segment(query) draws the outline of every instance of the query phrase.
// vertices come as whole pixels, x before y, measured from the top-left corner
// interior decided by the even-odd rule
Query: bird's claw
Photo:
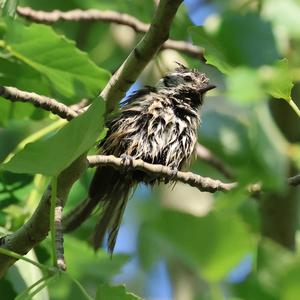
[[[170,183],[172,180],[173,182],[176,177],[178,172],[178,169],[175,167],[170,167],[171,171],[171,174],[169,176],[165,177],[164,182],[166,184]]]
[[[126,173],[132,168],[133,164],[133,160],[132,156],[125,154],[123,154],[119,157],[121,158],[122,170],[125,174]]]

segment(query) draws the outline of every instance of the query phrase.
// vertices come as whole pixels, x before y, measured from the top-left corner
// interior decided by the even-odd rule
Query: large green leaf
[[[183,258],[201,272],[203,276],[210,280],[215,281],[221,280],[233,267],[237,265],[244,256],[251,251],[251,237],[245,225],[237,215],[231,213],[215,212],[203,217],[197,217],[187,214],[165,210],[159,219],[154,225],[157,235],[161,237],[163,244],[167,244],[166,249],[172,248],[175,254]]]
[[[18,88],[29,92],[33,91],[34,92],[45,95],[49,95],[49,84],[47,79],[43,77],[40,73],[32,68],[21,61],[15,59],[9,58],[4,58],[0,57],[0,71],[1,69],[0,78],[0,84],[6,86],[13,86]]]
[[[98,288],[96,296],[96,300],[105,300],[109,299],[118,300],[140,300],[143,298],[138,297],[135,295],[126,291],[125,286],[110,286],[106,284],[103,284]]]
[[[7,49],[17,58],[30,66],[48,78],[56,91],[63,96],[70,102],[70,98],[94,97],[104,87],[108,80],[109,76],[108,72],[98,67],[90,60],[86,54],[75,47],[74,43],[62,36],[55,33],[51,27],[45,25],[35,24],[26,26],[18,22],[9,22],[5,39],[7,45]]]
[[[90,148],[95,142],[103,126],[103,119],[104,103],[98,99],[96,99],[88,111],[71,121],[63,128],[54,135],[47,139],[26,145],[24,149],[15,155],[8,163],[4,164],[2,168],[9,171],[17,173],[25,173],[34,174],[39,173],[50,176],[57,175],[74,161],[78,157]]]

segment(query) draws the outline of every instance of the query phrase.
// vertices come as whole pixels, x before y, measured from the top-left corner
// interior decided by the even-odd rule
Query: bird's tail
[[[126,178],[126,175],[110,167],[99,167],[95,174],[90,187],[89,196],[93,199],[98,199],[101,209],[100,219],[96,225],[92,240],[94,248],[97,249],[101,246],[106,232],[108,233],[108,249],[110,253],[113,253],[114,248],[124,212],[129,196],[133,186],[134,185],[132,179]]]
[[[125,177],[127,176],[108,166],[105,166],[97,168],[89,189],[89,197],[64,217],[63,221],[64,231],[68,232],[73,230],[80,226],[91,214],[96,207],[96,206],[100,205],[101,209],[100,219],[96,225],[92,240],[94,248],[97,249],[101,246],[106,232],[108,233],[108,248],[109,252],[113,252],[118,232],[130,192],[134,185],[133,181]]]

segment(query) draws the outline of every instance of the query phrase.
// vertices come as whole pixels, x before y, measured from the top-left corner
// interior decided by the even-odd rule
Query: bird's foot
[[[170,183],[170,182],[174,181],[175,177],[176,178],[178,171],[179,170],[175,167],[170,167],[171,171],[171,173],[167,176],[165,177],[164,182],[166,184]]]
[[[122,170],[123,173],[127,173],[132,168],[133,164],[133,160],[132,156],[125,154],[123,154],[119,157],[121,158]]]

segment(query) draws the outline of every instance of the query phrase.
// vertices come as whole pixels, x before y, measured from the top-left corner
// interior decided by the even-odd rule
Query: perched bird
[[[154,164],[161,164],[173,168],[175,172],[181,169],[190,159],[194,150],[197,139],[197,131],[200,121],[200,112],[205,92],[216,87],[210,84],[207,76],[194,69],[189,69],[179,63],[174,72],[165,75],[154,87],[147,86],[133,93],[121,108],[117,115],[107,122],[108,132],[105,138],[99,146],[101,154],[134,159],[141,159],[146,162]],[[85,219],[98,204],[102,207],[100,219],[96,226],[93,241],[94,247],[98,248],[102,243],[105,233],[108,232],[108,252],[113,252],[122,217],[131,191],[140,181],[153,184],[160,179],[150,177],[141,171],[129,169],[126,173],[108,166],[98,166],[90,186],[88,198],[78,209],[66,229],[73,229]]]

